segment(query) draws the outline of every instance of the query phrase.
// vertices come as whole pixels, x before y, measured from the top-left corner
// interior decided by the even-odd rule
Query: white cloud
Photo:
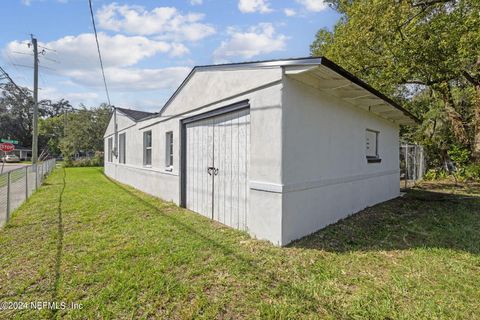
[[[175,7],[158,7],[148,11],[139,6],[121,5],[114,3],[99,8],[96,14],[100,28],[117,32],[123,31],[130,34],[143,35],[153,35],[160,39],[166,40],[185,41],[197,41],[215,33],[215,29],[211,25],[201,22],[204,18],[204,14],[198,13],[181,14]]]
[[[268,0],[239,0],[238,7],[241,12],[246,13],[251,13],[255,12],[266,13],[273,11],[272,10],[269,6]]]
[[[139,36],[130,37],[122,35],[118,35],[110,36],[103,33],[98,33],[104,65],[107,67],[112,66],[131,66],[146,58],[162,53],[168,54],[171,56],[180,56],[188,53],[188,50],[183,44],[152,40]],[[94,35],[89,33],[76,36],[66,36],[57,40],[45,43],[38,43],[42,46],[56,50],[56,54],[50,51],[46,51],[46,58],[52,58],[60,61],[59,66],[49,60],[40,58],[44,66],[63,70],[80,69],[86,69],[98,66],[97,50]],[[8,44],[4,53],[11,56],[15,52],[24,52],[28,51],[25,42],[17,41],[13,41]],[[22,60],[22,63],[31,63],[30,57],[17,55],[17,59]]]
[[[117,68],[113,67],[105,69],[111,99],[114,104],[118,106],[148,108],[152,111],[159,111],[165,100],[165,95],[167,96],[176,89],[192,69],[185,67],[178,67],[151,69],[123,68]],[[49,82],[49,86],[42,86],[39,91],[39,99],[45,99],[58,100],[62,98],[69,100],[73,106],[77,106],[82,103],[88,106],[94,106],[106,101],[105,93],[103,87],[103,81],[99,69],[79,70],[74,70],[66,72],[65,76],[69,77],[72,81],[59,81]],[[63,86],[62,82],[69,82]],[[150,96],[150,101],[145,100]]]
[[[175,89],[192,69],[185,67],[173,67],[153,69],[125,68],[111,67],[105,69],[108,87],[113,90],[136,91],[142,91],[168,89]],[[73,70],[66,73],[74,82],[85,86],[102,88],[103,82],[99,68],[87,70]]]
[[[21,0],[20,3],[26,6],[30,6],[33,2],[44,2],[44,0]],[[57,0],[58,3],[68,3],[69,0]]]
[[[140,36],[130,37],[122,35],[110,36],[100,32],[99,37],[105,69],[107,83],[113,96],[119,92],[153,91],[160,90],[173,91],[181,82],[191,69],[186,67],[152,68],[143,69],[135,66],[141,61],[161,53],[175,56],[183,54],[189,50],[182,44],[151,40]],[[104,100],[102,79],[94,37],[92,34],[83,34],[76,36],[67,36],[54,41],[38,44],[57,51],[47,51],[45,56],[40,56],[40,71],[47,80],[41,84],[46,88],[40,91],[43,98],[58,98],[63,97],[70,100],[76,105],[80,102],[91,103],[98,103]],[[31,49],[27,48],[26,41],[12,41],[4,49],[2,53],[6,56],[12,55],[13,51],[30,53]],[[16,55],[16,62],[20,64],[32,65],[32,59],[30,55]],[[58,91],[53,91],[51,80],[61,76],[68,85],[55,81]],[[59,60],[60,64],[55,63],[44,58]],[[52,71],[41,66],[56,69]],[[72,87],[75,92],[69,92]],[[88,91],[89,93],[79,92],[77,91]]]
[[[229,39],[222,42],[220,46],[214,51],[214,58],[215,62],[225,62],[232,57],[239,57],[248,59],[258,55],[271,53],[271,52],[284,50],[288,38],[284,35],[276,33],[274,26],[270,23],[261,23],[256,26],[252,26],[246,32],[232,27],[228,29]]]
[[[296,2],[297,2],[304,6],[307,11],[315,12],[319,12],[324,10],[328,8],[328,4],[323,0],[296,0]]]
[[[49,99],[54,101],[56,100],[65,99],[69,101],[75,107],[82,103],[88,106],[92,106],[100,104],[104,97],[100,97],[98,93],[90,91],[80,92],[71,92],[63,90],[64,89],[60,90],[56,87],[46,87],[40,88],[39,93],[39,99]]]
[[[201,5],[203,2],[203,0],[190,0],[190,4],[193,5]]]
[[[294,16],[296,15],[296,11],[293,9],[289,8],[285,8],[284,11],[285,15],[289,17]]]

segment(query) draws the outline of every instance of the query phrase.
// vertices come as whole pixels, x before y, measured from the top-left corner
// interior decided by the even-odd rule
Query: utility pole
[[[33,120],[33,127],[32,148],[32,165],[36,166],[38,158],[38,54],[37,39],[31,35],[32,42],[34,54],[34,93],[33,95],[34,99]]]

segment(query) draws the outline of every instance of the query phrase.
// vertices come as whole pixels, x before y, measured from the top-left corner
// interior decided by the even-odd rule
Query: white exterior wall
[[[107,176],[162,199],[180,203],[180,147],[181,119],[186,118],[248,99],[250,103],[250,133],[252,138],[250,148],[250,191],[249,215],[247,219],[247,229],[250,234],[260,239],[265,239],[277,244],[281,244],[281,232],[282,194],[269,191],[269,186],[281,184],[281,122],[281,87],[282,71],[279,67],[257,70],[229,70],[198,72],[179,93],[161,116],[143,121],[126,129],[126,164],[118,164],[118,159],[114,157],[114,163],[105,162],[105,172]],[[165,134],[168,130],[174,133],[174,164],[172,172],[167,172],[165,166]],[[143,167],[143,131],[152,130],[152,166],[148,168]],[[114,132],[107,130],[105,145],[106,151],[108,138]],[[119,124],[119,134],[124,132]]]
[[[198,71],[186,84],[160,116],[136,123],[123,116],[117,116],[118,133],[126,132],[126,164],[119,164],[116,157],[112,163],[105,162],[105,173],[114,179],[165,200],[180,204],[180,155],[181,119],[196,115],[248,99],[250,103],[250,164],[248,233],[257,238],[268,240],[278,245],[284,245],[373,204],[399,196],[398,126],[334,97],[282,76],[282,69],[278,67],[263,69]],[[365,132],[366,128],[380,131],[379,142],[380,163],[367,163],[365,152]],[[174,159],[173,172],[165,169],[165,134],[173,130],[174,140]],[[152,167],[143,167],[143,131],[152,130]],[[113,135],[113,127],[111,123],[106,133],[105,150],[109,136]]]
[[[332,96],[309,87],[285,76],[283,96],[283,139],[284,143],[283,156],[283,201],[282,244],[286,244],[370,206],[399,196],[399,156],[398,152],[399,128],[393,123]],[[379,130],[378,147],[381,163],[368,163],[366,157],[366,129]]]
[[[135,124],[135,122],[131,119],[120,112],[117,112],[117,126],[118,130],[120,130],[128,128]],[[114,117],[112,114],[112,116],[106,130],[104,137],[110,136],[110,135],[114,134]]]
[[[109,163],[107,155],[105,157],[105,173],[109,176],[118,181],[132,186],[147,193],[163,199],[167,201],[172,201],[179,205],[179,192],[180,188],[179,175],[179,166],[175,165],[172,172],[166,170],[165,165],[165,132],[170,131],[174,131],[174,151],[176,156],[179,151],[179,130],[177,126],[167,124],[162,126],[156,125],[141,131],[142,122],[122,128],[119,121],[118,135],[126,133],[126,164],[120,164],[117,157],[113,157],[113,163]],[[152,164],[149,168],[143,165],[143,131],[152,130]],[[105,150],[108,151],[108,137],[114,136],[113,134],[106,137],[105,142]],[[117,122],[119,118],[117,114]]]

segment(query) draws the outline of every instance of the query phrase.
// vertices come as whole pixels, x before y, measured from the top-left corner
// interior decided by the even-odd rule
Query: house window
[[[151,131],[147,131],[143,134],[144,154],[144,161],[143,161],[145,166],[151,166],[152,162],[152,133]]]
[[[126,133],[123,133],[119,135],[119,163],[125,164],[126,162]]]
[[[379,157],[378,148],[378,140],[379,132],[367,128],[366,133],[366,157],[368,162],[379,162],[381,161]]]
[[[173,165],[173,132],[171,131],[166,133],[166,148],[165,157],[166,161],[165,164],[167,168],[168,169],[172,169]]]
[[[112,137],[108,139],[107,161],[110,162],[112,162],[113,143],[113,139]]]

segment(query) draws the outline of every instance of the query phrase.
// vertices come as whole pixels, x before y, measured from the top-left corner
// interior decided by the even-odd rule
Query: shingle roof
[[[157,113],[154,113],[142,111],[129,109],[122,108],[119,108],[117,107],[116,109],[124,114],[128,117],[135,121],[139,121],[145,118],[153,115]]]

